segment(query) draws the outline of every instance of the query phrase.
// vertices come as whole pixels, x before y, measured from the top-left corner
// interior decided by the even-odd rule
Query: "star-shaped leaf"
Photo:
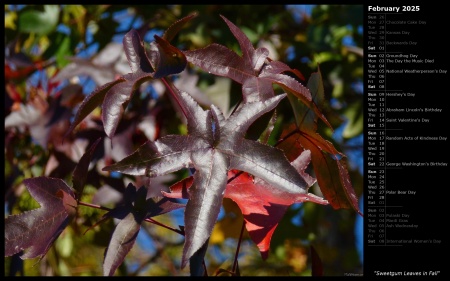
[[[259,178],[251,176],[247,173],[238,172],[237,170],[232,170],[228,172],[228,182],[225,192],[224,197],[229,198],[236,202],[240,209],[246,222],[246,228],[251,238],[258,247],[261,253],[262,258],[266,259],[268,256],[271,238],[280,220],[281,220],[289,206],[295,203],[310,202],[321,204],[328,204],[327,200],[310,193],[303,193],[293,194],[279,189]],[[304,171],[310,162],[311,153],[306,149],[302,154],[295,159],[291,164],[305,180],[309,188],[316,180],[309,175]],[[192,176],[175,184],[170,187],[171,193],[162,192],[164,195],[170,198],[182,198],[189,199],[190,188],[193,182]]]
[[[10,256],[26,249],[26,252],[21,256],[22,260],[44,256],[50,248],[53,243],[59,236],[69,223],[76,213],[77,204],[72,189],[62,180],[57,178],[43,177],[37,177],[35,178],[25,179],[23,182],[32,196],[40,204],[40,208],[16,215],[9,216],[5,218],[5,256]]]
[[[107,250],[106,249],[103,265],[103,274],[106,276],[113,276],[116,270],[123,262],[126,256],[132,248],[140,230],[141,225],[145,219],[166,213],[176,209],[182,208],[186,205],[174,202],[171,198],[152,197],[148,198],[149,191],[147,187],[143,186],[137,189],[131,182],[127,187],[124,193],[123,204],[121,204],[104,215],[100,221],[95,224],[95,226],[110,218],[115,218],[119,220],[112,234]]]
[[[173,46],[165,39],[155,35],[155,41],[151,43],[150,48],[146,49],[137,31],[133,29],[124,35],[123,42],[124,50],[132,72],[122,76],[114,81],[108,83],[97,88],[91,94],[85,98],[77,112],[74,121],[66,134],[67,136],[89,113],[102,104],[102,115],[104,130],[108,137],[112,138],[114,135],[121,118],[123,112],[135,91],[139,89],[139,86],[145,82],[153,79],[160,78],[183,71],[187,62],[185,56],[180,50]],[[170,29],[168,37],[172,38],[179,29],[179,27],[194,16],[189,16],[181,20],[179,24]]]
[[[352,185],[350,179],[345,162],[345,155],[338,151],[331,142],[327,141],[317,131],[317,118],[311,111],[307,110],[303,104],[293,96],[288,96],[293,107],[296,118],[297,124],[289,126],[282,135],[282,139],[289,135],[279,147],[285,151],[286,155],[293,157],[300,154],[305,149],[310,150],[312,154],[312,161],[317,180],[321,190],[325,197],[335,209],[344,208],[352,208],[361,215],[358,204],[358,200]],[[324,94],[323,84],[320,70],[312,74],[308,82],[308,86],[313,94],[313,99],[319,104],[322,102]]]
[[[227,120],[217,107],[212,105],[210,110],[203,110],[187,93],[178,91],[174,88],[174,92],[181,108],[187,118],[188,136],[172,135],[165,136],[155,141],[148,141],[129,156],[115,164],[104,168],[105,171],[116,171],[133,175],[159,176],[189,167],[195,168],[194,180],[185,212],[185,242],[182,261],[182,268],[186,265],[189,258],[203,245],[210,235],[218,216],[228,178],[228,171],[234,169],[247,172],[261,178],[268,183],[285,192],[296,194],[305,194],[308,184],[290,163],[279,149],[250,140],[244,138],[247,129],[253,122],[264,114],[274,109],[280,101],[286,94],[276,96],[264,101],[258,101],[243,103]]]
[[[320,118],[331,128],[332,128],[326,118],[313,101],[309,89],[290,76],[282,73],[289,71],[293,73],[297,76],[302,79],[303,77],[299,71],[292,69],[282,62],[278,61],[274,61],[269,58],[269,51],[265,48],[254,48],[250,41],[242,31],[231,22],[223,16],[221,16],[239,43],[242,52],[242,56],[240,56],[225,46],[215,43],[201,49],[184,52],[188,61],[193,64],[210,73],[220,76],[225,76],[241,84],[244,102],[248,102],[265,100],[274,96],[273,83],[281,86],[283,90],[294,95],[310,108]]]
[[[95,149],[100,140],[99,138],[82,156],[79,163],[75,167],[72,177],[75,190],[78,194],[78,200],[72,189],[62,180],[58,178],[46,177],[40,177],[25,179],[23,182],[32,196],[40,204],[40,208],[16,215],[9,216],[5,218],[5,256],[13,255],[21,251],[26,249],[26,252],[20,257],[23,259],[42,257],[47,253],[53,243],[76,215],[79,197],[80,197],[85,183],[89,165]]]

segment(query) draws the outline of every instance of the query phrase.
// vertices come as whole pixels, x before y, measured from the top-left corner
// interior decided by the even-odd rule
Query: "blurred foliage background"
[[[326,101],[321,108],[336,131],[331,131],[320,124],[318,131],[348,157],[348,169],[357,195],[362,196],[363,103],[362,88],[363,66],[363,11],[360,5],[80,5],[5,5],[5,215],[16,214],[39,207],[22,184],[23,179],[35,176],[59,177],[70,183],[73,168],[88,146],[99,137],[104,136],[99,111],[95,111],[62,143],[63,137],[80,102],[97,87],[131,71],[121,47],[123,35],[132,28],[137,30],[146,43],[152,41],[154,33],[160,35],[175,21],[195,12],[199,15],[187,24],[171,43],[182,50],[202,48],[212,43],[222,44],[240,53],[239,45],[219,15],[223,15],[243,30],[255,46],[268,48],[272,59],[281,61],[302,72],[306,79],[320,68],[323,78]],[[255,244],[244,234],[239,257],[240,275],[311,275],[311,259],[310,246],[314,247],[323,264],[324,275],[339,276],[349,273],[362,273],[363,256],[361,219],[354,210],[340,210],[307,202],[291,206],[273,235],[269,259],[263,261]],[[145,141],[167,134],[183,132],[182,122],[164,92],[163,85],[156,82],[141,88],[130,102],[111,145],[109,139],[97,150],[82,201],[110,207],[119,202],[123,190],[128,182],[140,180],[121,175],[109,175],[100,170],[104,165],[122,159]],[[102,274],[103,254],[114,224],[112,220],[86,231],[100,219],[104,211],[80,206],[80,216],[61,235],[43,260],[21,260],[18,255],[5,258],[5,275],[48,276],[93,276]],[[188,269],[180,270],[183,236],[149,223],[142,228],[137,242],[115,275],[189,275]],[[242,222],[242,216],[236,204],[226,198],[220,217],[211,237],[206,259],[209,275],[215,275],[219,269],[231,269]],[[236,104],[240,95],[240,86],[228,79],[201,73],[186,72],[175,77],[176,86],[190,93],[200,103],[206,106],[214,103],[226,112]],[[171,226],[183,225],[183,210],[154,218]],[[180,173],[155,179],[156,184],[167,186],[186,175]],[[282,116],[287,120],[292,117],[287,109]]]

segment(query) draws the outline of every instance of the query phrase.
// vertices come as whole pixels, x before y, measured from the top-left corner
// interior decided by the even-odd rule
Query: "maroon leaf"
[[[341,153],[334,147],[332,143],[324,139],[321,135],[316,132],[317,128],[317,116],[312,112],[306,108],[304,104],[292,96],[288,96],[293,107],[297,125],[296,129],[293,125],[282,134],[283,139],[289,133],[296,132],[279,146],[289,155],[294,158],[305,149],[311,150],[313,167],[321,190],[325,197],[335,209],[344,208],[352,208],[361,215],[358,204],[358,200],[353,187],[351,183],[345,163],[345,155]],[[324,97],[324,89],[320,68],[317,72],[312,74],[308,81],[308,86],[311,90],[315,104],[322,104]]]
[[[147,73],[151,73],[154,71],[148,59],[144,48],[143,43],[137,31],[135,30],[131,30],[123,37],[123,44],[125,53],[131,69],[132,73],[140,73],[138,74]]]
[[[193,13],[179,20],[174,23],[168,28],[166,30],[164,33],[163,38],[169,41],[173,40],[173,39],[178,33],[185,24],[197,16],[197,13]]]
[[[242,52],[242,58],[238,55],[224,46],[215,43],[201,49],[184,52],[188,61],[208,72],[216,75],[228,77],[241,84],[243,94],[244,102],[250,102],[254,101],[265,100],[274,96],[273,84],[279,84],[285,91],[294,95],[298,98],[310,108],[331,128],[331,126],[312,99],[310,91],[296,80],[288,75],[282,74],[282,72],[290,71],[300,77],[303,77],[298,70],[291,69],[286,65],[282,63],[270,60],[265,61],[269,54],[268,50],[264,48],[259,48],[255,50],[250,41],[241,30],[223,16],[221,16],[228,26],[238,41]]]
[[[113,137],[120,121],[123,112],[132,96],[142,83],[150,80],[181,72],[186,67],[186,59],[183,53],[179,50],[171,45],[165,39],[155,36],[156,44],[156,48],[152,50],[151,61],[147,56],[143,43],[136,30],[131,30],[125,35],[123,40],[124,50],[126,55],[132,72],[125,75],[114,81],[104,85],[98,88],[88,96],[85,99],[78,110],[74,121],[66,134],[67,135],[90,113],[102,103],[102,114],[103,124],[105,132],[109,138]],[[153,71],[155,67],[157,71]]]
[[[142,222],[147,218],[159,215],[184,207],[184,204],[179,204],[168,198],[147,198],[148,190],[145,185],[138,189],[130,183],[127,187],[124,193],[123,203],[110,211],[103,216],[100,221],[95,224],[96,226],[109,218],[115,218],[120,220],[113,231],[110,242],[106,251],[103,266],[103,274],[106,276],[113,276],[116,270],[123,262],[126,256],[132,248],[139,232]]]
[[[161,78],[173,74],[179,73],[185,69],[187,62],[185,55],[177,48],[173,46],[167,41],[163,38],[162,38],[154,34],[156,45],[159,51],[159,55],[156,64],[156,71],[154,74],[154,78]]]
[[[84,99],[77,112],[75,116],[74,120],[65,135],[66,138],[81,121],[85,118],[96,108],[101,105],[102,101],[103,101],[106,94],[113,86],[126,80],[121,78],[120,78],[116,80],[106,84],[99,87],[95,90],[88,96]]]
[[[182,267],[186,265],[190,257],[203,245],[210,235],[218,215],[227,181],[227,171],[233,169],[246,171],[263,179],[279,189],[291,193],[306,193],[307,184],[305,180],[286,159],[281,150],[244,138],[247,129],[254,121],[266,113],[274,109],[279,102],[285,95],[276,96],[265,101],[259,101],[243,103],[227,120],[217,107],[212,105],[210,110],[204,110],[185,92],[173,91],[178,102],[187,119],[189,136],[178,136],[172,135],[163,137],[155,141],[149,141],[143,145],[134,153],[115,164],[104,168],[107,171],[117,171],[128,174],[137,175],[144,175],[152,177],[162,175],[176,171],[186,167],[192,167],[196,169],[194,177],[194,187],[189,192],[189,199],[185,212],[185,246],[183,250]]]
[[[137,213],[129,212],[117,225],[114,231],[108,246],[105,256],[103,264],[103,276],[112,276],[116,270],[122,263],[125,257],[134,245],[136,239],[139,232],[141,223],[143,220],[143,216],[137,216]]]
[[[68,187],[64,181],[60,179],[45,177],[30,178],[23,181],[28,190],[33,197],[40,204],[40,208],[17,215],[9,216],[5,218],[5,256],[10,256],[23,250],[27,250],[20,258],[26,259],[44,256],[61,233],[66,227],[75,214],[77,206],[73,191]]]
[[[86,152],[85,152],[76,166],[73,172],[72,179],[73,184],[73,188],[77,194],[77,202],[79,201],[83,193],[84,186],[87,178],[88,170],[90,162],[96,147],[100,141],[101,139],[102,138],[98,138]]]
[[[220,15],[225,22],[228,26],[230,30],[238,41],[239,44],[242,51],[242,57],[245,65],[250,67],[257,73],[259,72],[270,52],[265,48],[259,48],[255,50],[252,44],[246,35],[236,26],[226,18],[224,16]]]
[[[324,139],[317,133],[312,134],[297,130],[294,126],[290,126],[282,135],[282,139],[289,133],[296,132],[284,141],[279,147],[285,151],[286,155],[291,155],[294,157],[300,153],[305,149],[310,150],[312,154],[312,162],[318,184],[324,196],[335,209],[344,208],[352,208],[361,215],[358,204],[358,199],[351,183],[345,163],[345,155],[336,150],[332,143]]]
[[[229,198],[235,201],[241,210],[246,222],[246,228],[251,238],[260,250],[262,258],[266,259],[268,256],[271,238],[280,220],[281,220],[289,206],[295,203],[310,202],[321,204],[328,204],[327,201],[310,193],[299,193],[295,194],[284,191],[246,173],[240,173],[236,170],[232,170],[228,172],[228,182],[225,192],[224,197]],[[192,176],[175,184],[170,187],[171,193],[163,192],[164,196],[171,198],[181,198],[190,199]],[[315,179],[313,178],[304,171],[309,164],[311,155],[309,151],[304,151],[300,156],[291,163],[307,183],[308,188],[315,183]]]

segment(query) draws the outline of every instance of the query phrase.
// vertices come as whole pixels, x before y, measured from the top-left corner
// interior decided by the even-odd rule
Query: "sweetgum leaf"
[[[156,71],[154,74],[154,78],[161,78],[173,74],[179,73],[185,69],[187,62],[185,55],[177,48],[173,46],[167,41],[163,38],[156,35],[154,35],[155,40],[157,48],[158,48],[159,52],[158,60],[156,64]]]
[[[148,61],[142,41],[137,31],[135,30],[131,30],[123,37],[123,44],[125,53],[131,69],[132,73],[151,73],[154,71],[149,61]]]
[[[293,108],[296,121],[297,125],[299,129],[305,132],[310,132],[315,134],[317,127],[317,115],[305,106],[305,104],[292,94],[289,94],[288,97]],[[315,104],[321,105],[324,99],[324,90],[322,76],[319,68],[318,71],[314,73],[312,73],[308,81],[308,87],[311,92],[312,98]]]
[[[152,49],[152,53],[151,57],[155,62],[150,61],[145,50],[143,43],[137,31],[133,29],[124,35],[123,42],[124,50],[132,72],[122,76],[118,79],[112,82],[106,84],[98,88],[88,96],[85,99],[78,110],[75,119],[66,135],[70,133],[82,120],[98,106],[102,103],[102,114],[103,124],[105,132],[109,138],[113,137],[125,108],[135,91],[145,82],[154,79],[181,72],[185,67],[187,62],[183,53],[164,39],[159,37],[155,36],[156,43],[156,48]]]
[[[312,154],[312,163],[317,179],[318,184],[324,196],[330,203],[334,209],[346,208],[352,208],[362,216],[361,212],[358,205],[358,199],[356,195],[349,176],[345,162],[345,155],[336,150],[332,143],[326,140],[319,134],[300,131],[294,125],[285,130],[282,134],[282,139],[291,132],[295,132],[279,146],[286,154],[294,157],[300,153],[305,149],[310,150]]]
[[[203,264],[204,266],[204,258],[207,250],[209,239],[207,239],[203,245],[204,246],[201,246],[199,250],[193,254],[189,261],[190,265],[190,275],[193,276],[207,276]]]
[[[105,254],[103,265],[103,276],[112,276],[116,270],[122,263],[125,257],[133,246],[138,235],[143,218],[132,212],[130,212],[118,223],[114,231]]]
[[[24,183],[30,193],[40,205],[40,208],[17,215],[9,216],[5,218],[5,256],[11,256],[23,250],[27,251],[21,256],[22,260],[44,256],[61,233],[67,226],[76,213],[77,203],[74,198],[74,194],[70,187],[61,179],[45,177],[35,177],[37,178],[24,179]]]
[[[328,126],[332,129],[332,127],[312,99],[310,91],[298,81],[282,72],[290,71],[298,76],[302,76],[298,70],[292,70],[284,64],[274,61],[268,59],[269,51],[264,48],[259,48],[255,50],[250,41],[242,31],[227,19],[223,16],[221,16],[228,26],[238,41],[242,52],[242,57],[238,55],[224,46],[214,43],[202,49],[187,51],[183,51],[188,61],[208,72],[220,76],[225,76],[241,84],[244,102],[248,102],[265,100],[274,96],[273,84],[279,84],[285,91],[294,95],[298,98],[316,113],[324,122]]]
[[[312,202],[319,204],[328,204],[327,200],[310,193],[299,193],[295,194],[283,191],[273,186],[258,178],[253,177],[247,173],[241,173],[236,170],[230,170],[228,173],[228,183],[226,187],[224,197],[232,199],[240,208],[246,222],[246,228],[251,238],[258,247],[261,253],[262,258],[267,259],[270,247],[270,240],[280,220],[281,220],[289,206],[295,203]],[[193,180],[189,177],[175,184],[170,187],[171,193],[163,192],[164,196],[171,198],[182,198],[189,199],[191,192]],[[311,155],[310,151],[306,150],[291,163],[291,164],[306,181],[308,187],[314,184],[316,180],[306,173],[305,170],[311,159]]]
[[[200,249],[210,235],[218,215],[227,181],[227,172],[232,169],[245,171],[261,178],[284,192],[298,194],[306,194],[307,185],[306,181],[289,162],[283,154],[281,150],[244,138],[246,131],[253,122],[266,113],[274,109],[285,95],[276,96],[264,101],[247,102],[243,104],[227,119],[217,107],[212,105],[210,110],[204,110],[185,92],[173,91],[179,104],[187,119],[188,131],[188,136],[169,135],[161,138],[156,141],[149,141],[144,144],[135,152],[116,164],[102,168],[106,171],[115,171],[136,175],[159,176],[179,170],[185,167],[193,167],[197,170],[194,175],[194,186],[189,193],[189,200],[186,207],[185,216],[185,245],[183,250],[182,267],[185,267],[191,256]]]
[[[350,180],[345,163],[345,155],[341,153],[334,147],[332,143],[324,139],[321,135],[316,132],[317,128],[317,116],[295,97],[290,94],[289,99],[294,110],[297,127],[292,126],[285,131],[282,137],[286,136],[290,132],[296,132],[289,139],[280,145],[287,155],[294,157],[305,149],[311,150],[313,166],[321,190],[325,197],[335,209],[344,208],[352,208],[361,215],[358,204],[358,200]],[[308,86],[311,91],[314,102],[320,105],[324,99],[324,93],[323,82],[320,69],[312,74],[308,81]]]
[[[259,72],[265,60],[269,56],[269,51],[265,48],[259,48],[255,50],[251,42],[245,34],[236,26],[226,18],[224,16],[220,15],[225,22],[228,26],[230,30],[238,41],[239,44],[242,51],[242,57],[246,66],[250,66],[257,73]]]
[[[87,117],[94,109],[101,105],[102,101],[103,101],[106,94],[113,86],[126,80],[125,79],[121,78],[96,88],[90,95],[85,98],[80,106],[70,127],[64,136],[67,137],[83,119]]]
[[[83,155],[78,163],[74,169],[72,177],[73,187],[77,195],[77,203],[81,197],[82,196],[84,187],[87,177],[89,165],[91,161],[93,155],[95,151],[96,146],[97,146],[101,139],[99,137]]]
[[[186,265],[188,259],[202,247],[210,236],[217,219],[222,203],[223,196],[227,181],[227,169],[229,165],[229,160],[225,155],[214,149],[210,149],[205,151],[199,150],[192,154],[192,160],[196,169],[193,186],[189,191],[189,200],[186,206],[185,213],[185,242],[183,251],[182,268]]]
[[[167,28],[162,37],[168,41],[172,41],[174,38],[186,23],[197,16],[197,13],[193,13],[177,21]]]
[[[106,249],[103,265],[103,274],[106,276],[112,276],[120,265],[122,264],[126,256],[132,248],[136,240],[141,225],[145,219],[166,213],[176,209],[183,208],[185,204],[175,203],[172,199],[157,197],[146,198],[148,193],[148,189],[145,185],[138,189],[130,183],[127,187],[124,193],[123,204],[120,205],[106,213],[96,225],[104,221],[109,218],[115,218],[120,220],[113,232],[107,250]]]

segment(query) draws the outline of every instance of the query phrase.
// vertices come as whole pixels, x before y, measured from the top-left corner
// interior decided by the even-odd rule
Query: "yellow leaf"
[[[10,12],[5,14],[5,28],[9,28],[15,30],[17,28],[15,23],[17,19],[17,13],[13,12]]]

